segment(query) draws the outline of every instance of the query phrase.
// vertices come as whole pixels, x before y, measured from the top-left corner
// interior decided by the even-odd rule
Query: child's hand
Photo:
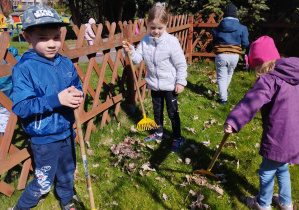
[[[233,137],[233,130],[232,126],[226,123],[224,125],[224,132],[228,134],[231,134]]]
[[[83,95],[82,91],[77,90],[74,86],[72,86],[60,92],[58,95],[59,100],[62,105],[67,106],[73,108],[78,108],[83,100]]]
[[[175,93],[178,94],[182,92],[183,92],[184,88],[184,86],[180,84],[177,84],[175,88]]]
[[[130,52],[133,48],[133,47],[130,43],[126,41],[122,41],[123,45],[122,45],[124,49],[126,52]]]

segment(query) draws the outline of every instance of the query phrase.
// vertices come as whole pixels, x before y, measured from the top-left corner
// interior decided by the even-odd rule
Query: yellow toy
[[[8,27],[7,23],[6,23],[4,14],[0,13],[0,30],[2,31],[6,31]]]

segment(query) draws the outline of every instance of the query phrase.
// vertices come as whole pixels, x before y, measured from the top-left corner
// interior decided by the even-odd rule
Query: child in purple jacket
[[[246,197],[247,205],[251,208],[265,210],[271,209],[270,205],[272,200],[278,205],[280,209],[289,210],[293,209],[291,197],[291,187],[290,176],[288,168],[288,163],[299,164],[299,131],[298,127],[299,123],[299,58],[293,57],[285,58],[281,58],[275,46],[273,39],[267,36],[263,36],[251,44],[249,56],[249,67],[254,68],[259,78],[254,86],[242,99],[228,116],[224,126],[225,133],[231,133],[238,132],[250,121],[251,121],[258,111],[261,110],[263,125],[263,131],[259,153],[262,157],[262,161],[259,172],[260,188],[259,194],[255,197]],[[273,196],[274,180],[276,174],[279,187],[279,192]]]

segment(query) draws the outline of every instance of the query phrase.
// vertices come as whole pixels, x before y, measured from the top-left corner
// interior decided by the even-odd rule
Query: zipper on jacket
[[[157,72],[156,62],[155,61],[155,57],[157,46],[157,44],[155,38],[153,39],[155,43],[155,46],[153,54],[153,61],[155,72],[155,73],[157,80],[157,85],[158,91],[160,89],[159,86],[159,80]]]
[[[40,116],[39,122],[39,124],[37,127],[37,115],[35,115],[35,129],[39,130],[41,125],[42,115],[38,115]]]

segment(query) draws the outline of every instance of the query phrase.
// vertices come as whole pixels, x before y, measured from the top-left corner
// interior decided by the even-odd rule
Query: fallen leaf
[[[158,144],[162,143],[160,142],[162,141],[157,139],[154,141]]]
[[[206,141],[204,141],[199,144],[203,145],[206,146],[206,147],[210,145],[210,140]]]
[[[90,147],[90,142],[89,141],[85,141],[86,144],[89,149]]]
[[[191,159],[189,158],[185,158],[185,164],[189,165],[191,161]]]
[[[146,163],[144,163],[141,167],[142,170],[143,168],[143,171],[157,171],[154,169],[150,168],[150,163],[148,162]]]
[[[194,135],[196,132],[194,128],[185,127],[186,130],[187,128],[187,130],[192,132]]]
[[[221,195],[223,195],[223,189],[222,189],[217,185],[212,185],[208,183],[205,185],[210,189],[214,190]]]
[[[99,167],[101,165],[97,164],[93,164],[92,166],[95,168]]]
[[[156,177],[155,180],[156,180],[162,183],[165,181],[165,178]]]
[[[165,201],[168,200],[168,197],[164,192],[162,196]]]
[[[226,142],[225,145],[225,146],[230,147],[235,147],[233,148],[237,149],[236,142],[234,141],[228,141],[230,142]]]
[[[87,149],[87,154],[90,156],[94,154],[94,151],[91,149]]]
[[[134,125],[132,125],[130,129],[130,130],[134,132],[138,132],[138,130],[134,128]]]
[[[152,150],[154,150],[154,145],[148,145],[146,146]]]

